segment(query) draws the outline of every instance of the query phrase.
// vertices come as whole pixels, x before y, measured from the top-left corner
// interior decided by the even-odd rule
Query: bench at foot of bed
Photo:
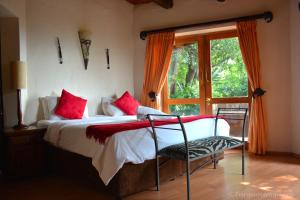
[[[245,124],[248,108],[218,108],[217,115],[215,116],[215,120],[214,135],[210,137],[189,141],[188,140],[188,133],[185,128],[183,121],[185,121],[178,115],[166,115],[148,114],[147,117],[151,125],[153,136],[155,141],[156,155],[156,181],[157,191],[161,190],[160,189],[160,158],[164,157],[177,160],[183,160],[186,164],[187,193],[187,200],[190,200],[190,162],[201,159],[211,156],[214,164],[214,168],[216,168],[217,160],[217,154],[226,150],[239,147],[242,147],[242,175],[244,175],[245,133]],[[156,129],[167,129],[171,131],[175,134],[181,133],[185,142],[166,147],[160,150],[158,148],[158,143]],[[241,130],[242,140],[237,139],[230,137],[230,133],[228,133],[228,136],[218,136],[218,121],[222,119],[228,121],[237,121],[241,126]],[[172,123],[173,127],[157,126],[157,122],[172,118]],[[199,127],[199,135],[201,135],[201,127]]]

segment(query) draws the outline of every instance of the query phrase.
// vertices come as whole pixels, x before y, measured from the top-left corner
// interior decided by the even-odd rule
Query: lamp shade
[[[23,89],[27,87],[27,79],[26,66],[25,62],[19,61],[14,61],[11,63],[12,81],[12,87],[15,89]]]

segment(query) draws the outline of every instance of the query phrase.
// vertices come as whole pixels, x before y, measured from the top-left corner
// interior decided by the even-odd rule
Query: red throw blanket
[[[115,134],[124,131],[132,130],[149,127],[151,126],[149,120],[144,120],[146,121],[138,121],[123,123],[114,124],[110,124],[92,125],[87,127],[86,131],[86,135],[88,138],[92,138],[92,137],[101,143],[105,143],[106,138],[110,137]],[[190,122],[201,119],[211,118],[215,118],[215,116],[211,115],[200,115],[198,116],[192,116],[182,117],[182,122],[185,123]],[[155,120],[154,124],[155,126],[159,126],[178,123],[178,119],[176,118],[171,118],[173,119],[159,120]]]

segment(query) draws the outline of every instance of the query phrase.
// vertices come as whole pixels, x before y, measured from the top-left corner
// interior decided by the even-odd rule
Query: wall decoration
[[[82,52],[84,63],[85,70],[87,70],[87,68],[89,60],[89,50],[91,43],[91,38],[90,40],[91,33],[90,31],[84,30],[80,30],[78,33],[81,46]]]
[[[106,50],[105,48],[106,54],[107,68],[108,69],[110,69],[110,60],[109,53],[109,49],[107,48]]]
[[[57,37],[57,43],[58,49],[59,63],[62,64],[63,64],[63,60],[61,48],[59,37]]]

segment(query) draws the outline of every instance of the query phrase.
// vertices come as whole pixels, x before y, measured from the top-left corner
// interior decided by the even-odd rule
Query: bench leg
[[[157,191],[161,190],[160,189],[160,178],[159,163],[159,158],[160,157],[156,156],[156,183]]]
[[[242,175],[246,174],[245,173],[245,165],[244,167],[245,163],[245,142],[244,145],[242,147]]]
[[[186,161],[186,172],[187,186],[187,200],[190,200],[190,163],[188,159]]]
[[[214,169],[216,169],[216,163],[217,165],[216,160],[216,154],[213,154],[213,157]]]

